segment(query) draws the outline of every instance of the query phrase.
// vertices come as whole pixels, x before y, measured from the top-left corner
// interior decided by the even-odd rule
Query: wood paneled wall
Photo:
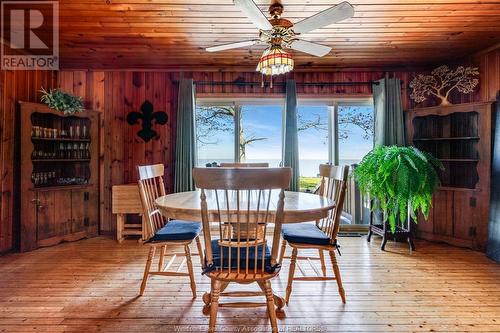
[[[500,91],[500,46],[498,48],[477,54],[471,58],[470,62],[479,65],[481,85],[479,90],[475,96],[475,101],[495,101]]]
[[[135,182],[137,178],[136,165],[155,163],[165,163],[167,190],[171,191],[173,183],[174,158],[175,118],[177,103],[177,81],[182,77],[191,77],[196,81],[225,82],[256,82],[254,86],[224,85],[199,85],[196,92],[201,96],[226,96],[281,97],[284,93],[284,87],[278,83],[285,81],[283,77],[276,79],[274,88],[270,89],[267,81],[265,89],[260,87],[261,76],[254,72],[181,72],[121,71],[61,71],[56,73],[16,71],[18,72],[2,72],[0,80],[1,98],[1,123],[0,166],[1,176],[0,251],[10,250],[14,245],[13,208],[12,196],[13,192],[14,126],[15,104],[16,100],[39,101],[38,91],[42,85],[48,88],[58,86],[67,91],[83,97],[87,107],[101,112],[100,179],[101,232],[113,232],[116,224],[111,212],[111,186],[122,183]],[[363,82],[381,79],[384,75],[398,77],[403,81],[402,88],[404,109],[433,105],[435,101],[429,101],[416,106],[409,98],[408,84],[416,73],[400,71],[394,72],[370,71],[352,72],[295,72],[286,78],[295,78],[298,84],[298,95],[326,97],[353,95],[367,95],[371,93],[370,85],[308,86],[300,83],[331,82]],[[481,86],[478,92],[463,96],[456,95],[452,98],[455,103],[477,101],[494,100],[496,93],[500,88],[499,68],[500,58],[498,49],[471,57],[466,60],[481,66]],[[152,101],[155,111],[165,111],[170,119],[167,124],[161,127],[160,139],[144,143],[136,134],[140,125],[129,126],[126,122],[126,116],[131,111],[138,111],[145,100]]]
[[[279,78],[272,89],[267,85],[264,89],[260,87],[261,76],[253,72],[246,73],[230,72],[147,72],[125,71],[60,71],[58,77],[58,85],[63,89],[84,98],[88,107],[103,112],[101,134],[101,232],[112,232],[116,225],[115,218],[111,213],[111,187],[116,184],[135,182],[137,178],[136,166],[141,164],[162,163],[166,165],[166,183],[168,192],[172,189],[174,164],[175,113],[176,113],[178,81],[182,76],[192,78],[196,81],[221,82],[257,82],[254,86],[226,85],[197,85],[197,94],[204,96],[228,96],[283,97],[284,87],[279,84],[285,78]],[[298,83],[298,93],[304,96],[367,95],[371,93],[371,85],[321,86],[306,86],[299,83],[324,82],[362,82],[376,80],[384,76],[384,72],[367,71],[363,72],[298,73],[291,75]],[[155,111],[166,111],[170,120],[162,128],[160,139],[144,143],[136,134],[140,127],[138,125],[130,126],[126,123],[126,115],[132,111],[138,111],[145,100],[152,101]],[[406,84],[409,73],[399,72],[389,74],[401,77]],[[409,103],[404,92],[405,104]]]
[[[0,253],[9,250],[17,245],[17,240],[16,236],[18,229],[13,223],[15,216],[18,212],[14,206],[14,161],[15,147],[14,143],[15,135],[15,127],[16,101],[38,101],[40,97],[38,90],[42,87],[48,89],[56,86],[56,73],[47,71],[0,71],[0,135],[1,139],[0,150],[0,183],[1,189],[0,196]]]
[[[175,113],[177,101],[177,90],[172,81],[172,74],[167,72],[97,71],[90,72],[80,71],[60,71],[57,85],[64,90],[83,97],[87,107],[103,112],[101,128],[100,182],[101,232],[107,233],[115,229],[115,219],[111,213],[111,187],[116,184],[136,182],[137,178],[136,166],[145,164],[162,163],[166,164],[166,185],[168,192],[172,190],[175,117]],[[154,105],[154,111],[165,111],[168,116],[168,124],[161,126],[155,125],[155,129],[160,133],[159,140],[154,139],[147,143],[137,136],[140,125],[129,126],[126,121],[127,114],[132,111],[139,111],[141,106],[147,100]]]

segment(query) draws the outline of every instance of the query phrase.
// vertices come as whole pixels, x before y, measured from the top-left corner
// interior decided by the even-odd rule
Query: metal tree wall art
[[[410,97],[418,103],[425,101],[429,95],[435,96],[441,100],[441,105],[448,105],[453,104],[448,101],[449,94],[455,89],[464,94],[473,92],[479,81],[479,79],[474,77],[480,74],[477,67],[468,67],[460,66],[453,70],[444,65],[433,70],[430,75],[419,74],[411,81],[409,87],[413,89]]]
[[[164,112],[153,112],[153,107],[152,103],[146,100],[141,107],[141,112],[130,112],[127,116],[127,122],[131,125],[138,124],[140,119],[142,122],[142,129],[136,133],[141,138],[146,142],[149,142],[153,138],[159,138],[159,134],[153,129],[153,124],[158,124],[162,125],[166,124],[168,120],[168,115]]]

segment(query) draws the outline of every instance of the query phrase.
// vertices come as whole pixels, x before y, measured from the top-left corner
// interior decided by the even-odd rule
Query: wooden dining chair
[[[349,166],[335,166],[323,164],[320,167],[321,184],[320,184],[319,195],[329,198],[335,202],[335,207],[329,211],[328,216],[321,220],[315,222],[309,222],[284,225],[282,229],[283,241],[280,256],[280,263],[282,263],[287,243],[292,247],[291,263],[290,264],[288,282],[286,290],[285,302],[288,304],[292,290],[293,281],[319,281],[336,280],[341,298],[344,304],[346,301],[345,292],[342,283],[340,271],[336,258],[335,252],[339,246],[337,239],[344,201],[349,170]],[[317,276],[306,276],[305,272],[299,264],[298,259],[306,259]],[[317,249],[320,257],[298,257],[298,249]],[[330,257],[334,275],[332,276],[327,276],[325,261],[323,251],[328,251]],[[312,261],[311,260],[319,260],[321,264],[322,275]],[[294,276],[296,267],[298,267],[303,276],[299,277]]]
[[[269,163],[265,162],[261,163],[251,163],[237,162],[234,162],[230,163],[220,163],[220,167],[228,167],[243,168],[262,167],[269,167]]]
[[[226,163],[222,163],[221,162],[220,167],[241,168],[258,168],[265,167],[265,168],[269,167],[269,163],[265,162],[261,163],[255,163],[235,162],[228,162]],[[264,228],[262,224],[257,232],[263,232]],[[225,224],[225,228],[224,231],[227,231],[229,226],[228,224]]]
[[[281,225],[283,220],[285,189],[289,186],[291,175],[291,168],[194,168],[193,175],[196,185],[201,191],[201,210],[205,244],[205,259],[204,272],[211,280],[211,291],[204,299],[210,313],[209,332],[215,331],[217,313],[219,307],[243,307],[266,306],[273,332],[278,332],[275,303],[270,280],[279,274],[280,266],[277,259],[279,247]],[[257,283],[263,292],[223,292],[231,282],[241,284]],[[247,302],[219,303],[219,296],[236,297],[265,296],[266,303]],[[257,233],[260,224],[266,227],[270,223],[274,223],[274,234],[270,248],[267,243],[266,233]],[[213,239],[210,233],[210,222],[216,222],[218,226],[218,237]],[[208,207],[207,200],[209,196],[216,202],[215,207]],[[232,231],[226,232],[228,222]],[[271,208],[276,210],[274,214],[269,213]]]
[[[189,246],[195,239],[202,264],[203,264],[203,253],[199,235],[201,231],[201,223],[199,222],[176,220],[169,220],[162,215],[156,206],[155,201],[157,198],[166,194],[163,179],[164,167],[161,163],[156,165],[138,166],[138,170],[139,178],[138,182],[143,210],[143,217],[146,221],[145,226],[146,241],[143,243],[150,246],[150,248],[140,289],[140,295],[142,296],[146,286],[147,280],[150,275],[173,276],[189,276],[193,298],[196,298],[196,287],[190,249]],[[169,271],[178,254],[173,254],[168,263],[164,264],[166,254],[167,246],[183,246],[185,257],[179,265],[176,271]],[[152,262],[155,256],[157,249],[159,249],[158,271],[151,271]],[[187,273],[180,271],[187,264]]]

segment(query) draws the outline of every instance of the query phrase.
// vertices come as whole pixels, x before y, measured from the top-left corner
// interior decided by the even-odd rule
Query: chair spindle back
[[[281,224],[283,220],[285,190],[289,185],[291,177],[291,168],[194,168],[193,175],[196,185],[201,191],[201,209],[206,251],[206,257],[207,267],[211,267],[215,264],[211,247],[212,241],[209,222],[214,222],[218,223],[219,238],[217,243],[220,248],[220,263],[216,270],[240,274],[264,274],[271,267],[276,267],[281,228]],[[266,246],[266,226],[274,221],[275,227],[270,256],[270,261],[265,262]],[[207,199],[210,195],[217,207],[207,207]],[[209,215],[209,210],[217,212]],[[263,226],[263,232],[258,231]],[[271,214],[271,210],[276,212]]]
[[[167,221],[162,215],[156,206],[155,201],[157,198],[166,194],[163,180],[164,170],[163,164],[154,164],[156,165],[139,166],[137,167],[139,176],[138,184],[143,208],[143,216],[146,220],[146,239],[148,239],[155,235],[155,233],[165,225]]]
[[[345,197],[349,170],[349,166],[345,165],[341,166],[335,166],[326,164],[322,164],[320,167],[320,171],[321,181],[319,191],[319,195],[329,198],[331,200],[335,201],[335,207],[331,210],[329,212],[327,217],[321,220],[317,221],[318,227],[326,233],[330,238],[331,244],[335,244],[340,225],[341,216]]]

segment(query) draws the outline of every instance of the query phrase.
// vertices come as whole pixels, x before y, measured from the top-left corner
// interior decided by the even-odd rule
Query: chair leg
[[[279,263],[282,264],[284,256],[286,249],[287,242],[284,238],[282,241],[282,245],[280,254],[279,259]]]
[[[291,261],[290,265],[289,272],[288,282],[286,290],[285,302],[288,306],[290,296],[292,291],[292,287],[295,269],[298,251],[297,248],[293,248],[292,252]]]
[[[153,258],[154,258],[156,248],[153,246],[151,246],[150,249],[148,256],[148,258],[146,264],[143,278],[140,289],[140,296],[142,296],[144,292],[149,274]]]
[[[184,248],[185,248],[185,252],[188,270],[190,279],[191,287],[193,298],[194,300],[196,297],[196,286],[194,274],[193,267],[190,250],[189,245],[185,245]]]
[[[385,247],[388,240],[388,238],[386,234],[384,234],[381,244],[381,250],[384,251],[385,251]]]
[[[323,274],[323,276],[326,276],[327,271],[326,270],[325,260],[323,252],[323,250],[319,249],[318,249],[320,261],[321,263],[321,267]]]
[[[216,280],[212,280],[211,293],[210,315],[209,324],[209,333],[211,333],[215,332],[216,326],[216,322],[218,309],[220,292],[221,288],[221,281]]]
[[[163,271],[164,263],[164,256],[165,258],[167,246],[165,245],[161,247],[160,256],[158,264],[158,270],[159,272]]]
[[[204,259],[204,255],[201,243],[200,238],[198,235],[195,239],[198,251],[200,258],[201,267],[203,267],[205,266]]]
[[[336,259],[335,252],[331,251],[329,252],[333,269],[335,277],[338,287],[339,293],[344,304],[346,303],[346,300],[345,291],[343,287],[340,272],[340,270]]]
[[[411,236],[409,236],[408,239],[408,241],[410,248],[411,251],[415,251],[415,246],[413,241],[413,237]]]
[[[262,290],[265,294],[266,297],[267,309],[273,333],[278,333],[277,319],[276,314],[276,309],[274,301],[274,295],[272,289],[270,280],[264,280],[266,281],[258,282],[258,283]]]

